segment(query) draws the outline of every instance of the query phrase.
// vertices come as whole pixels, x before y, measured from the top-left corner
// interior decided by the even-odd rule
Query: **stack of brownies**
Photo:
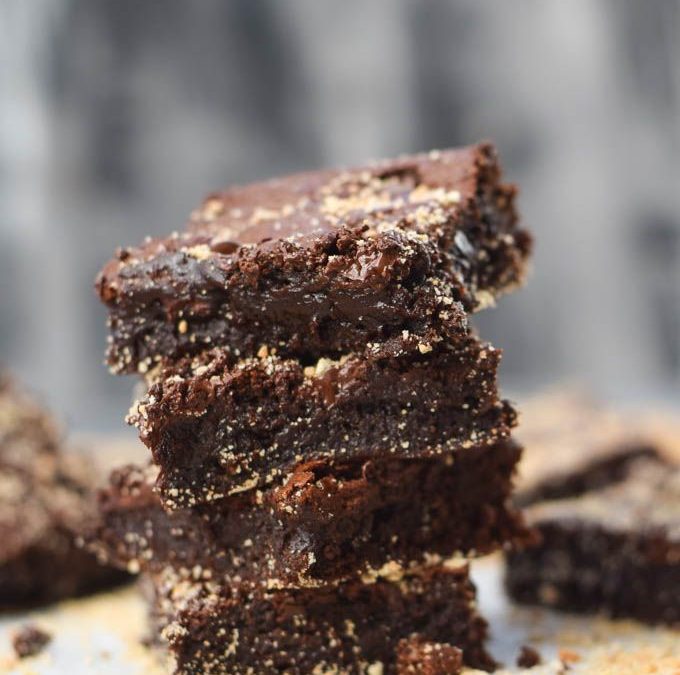
[[[192,216],[186,232],[123,250],[103,270],[96,286],[110,313],[109,362],[115,373],[141,373],[148,388],[128,416],[152,453],[152,464],[118,469],[100,500],[100,516],[92,543],[102,558],[143,574],[155,639],[168,648],[178,673],[387,673],[427,666],[493,668],[493,661],[485,651],[486,623],[478,614],[465,560],[526,539],[527,531],[510,502],[513,474],[521,449],[509,436],[517,416],[510,404],[499,397],[496,376],[501,352],[476,336],[468,317],[523,281],[531,240],[517,222],[514,186],[503,183],[493,146],[484,144],[378,163],[357,170],[314,172],[227,190],[209,197]]]

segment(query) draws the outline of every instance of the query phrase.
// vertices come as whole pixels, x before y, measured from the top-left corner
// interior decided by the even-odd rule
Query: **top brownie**
[[[351,170],[331,170],[300,174],[212,194],[191,217],[186,231],[163,240],[146,240],[140,247],[121,249],[100,273],[96,288],[110,312],[109,364],[115,372],[145,372],[163,357],[173,358],[214,346],[227,347],[238,355],[251,356],[264,344],[284,355],[313,359],[354,350],[404,331],[420,334],[433,331],[445,339],[466,330],[467,313],[493,303],[497,296],[522,282],[531,245],[530,235],[518,226],[514,205],[515,187],[501,182],[501,173],[493,145],[481,145],[408,157]]]

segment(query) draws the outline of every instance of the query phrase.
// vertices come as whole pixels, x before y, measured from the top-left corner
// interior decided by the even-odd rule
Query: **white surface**
[[[610,622],[600,618],[584,618],[565,616],[543,611],[510,606],[502,591],[500,559],[496,557],[474,563],[474,576],[479,589],[480,609],[491,625],[492,637],[490,648],[495,657],[508,667],[509,672],[519,672],[513,666],[521,645],[530,644],[542,654],[545,663],[531,673],[552,674],[564,672],[558,657],[559,653],[576,658],[568,673],[590,673],[620,675],[650,673],[657,675],[680,675],[680,632],[661,628],[653,629],[630,622]],[[0,673],[16,675],[110,675],[154,675],[162,672],[151,653],[140,644],[145,632],[145,608],[132,587],[117,592],[65,603],[51,609],[0,618]],[[18,662],[13,656],[10,644],[10,633],[29,620],[52,632],[53,640],[41,655]]]

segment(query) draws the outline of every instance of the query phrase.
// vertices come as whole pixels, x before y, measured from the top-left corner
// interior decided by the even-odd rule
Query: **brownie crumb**
[[[533,667],[541,664],[542,660],[538,651],[529,645],[523,645],[517,658],[516,662],[518,667],[525,668],[533,668]]]
[[[26,658],[39,654],[52,639],[52,635],[32,624],[27,624],[19,629],[12,637],[12,643],[14,651],[19,658]]]
[[[578,662],[581,660],[581,656],[577,652],[567,649],[561,649],[558,653],[558,657],[563,664],[567,666]]]

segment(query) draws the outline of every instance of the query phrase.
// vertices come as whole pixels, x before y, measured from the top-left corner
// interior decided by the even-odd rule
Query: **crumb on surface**
[[[559,659],[566,665],[575,663],[580,662],[581,658],[580,654],[572,650],[566,649],[560,649],[558,653]]]
[[[531,668],[540,664],[541,664],[542,660],[540,653],[536,649],[529,645],[522,645],[516,661],[518,667],[525,668]]]
[[[12,635],[12,644],[15,654],[20,658],[26,658],[39,654],[52,639],[51,634],[33,624],[25,624]]]

